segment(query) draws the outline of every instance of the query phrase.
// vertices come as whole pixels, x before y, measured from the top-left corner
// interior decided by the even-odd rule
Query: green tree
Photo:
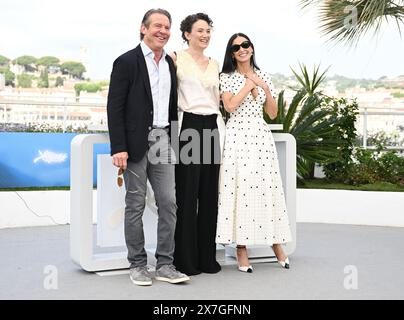
[[[36,70],[36,68],[31,65],[35,65],[37,61],[37,58],[27,55],[23,55],[25,56],[21,56],[15,59],[13,62],[18,65],[24,66],[24,67],[26,71],[31,72]]]
[[[8,66],[10,61],[11,60],[6,57],[2,55],[0,55],[0,66]]]
[[[5,78],[5,85],[8,86],[14,86],[15,76],[15,74],[8,68],[1,68],[0,66],[0,73],[4,74]]]
[[[78,79],[82,79],[83,77],[83,73],[87,71],[86,70],[83,64],[79,62],[69,61],[64,63],[60,66],[60,67],[63,74],[68,74],[74,78]]]
[[[61,77],[59,76],[56,78],[55,87],[59,87],[64,85],[64,79]]]
[[[37,65],[41,65],[46,67],[48,68],[52,66],[59,66],[59,61],[61,61],[57,58],[52,56],[44,56],[37,60]]]
[[[394,92],[390,94],[395,98],[404,98],[404,93],[400,92]]]
[[[45,88],[49,88],[49,83],[48,70],[46,69],[42,71],[41,72],[40,79],[38,83],[38,87]]]
[[[26,74],[22,74],[17,76],[18,86],[18,87],[27,88],[31,88],[32,86],[32,77],[30,75]]]
[[[102,86],[98,83],[87,83],[85,84],[84,85],[83,90],[90,93],[94,93],[99,91],[102,90]]]
[[[102,90],[102,86],[98,83],[76,83],[74,86],[75,91],[76,93],[76,97],[79,97],[82,90],[90,93],[94,93],[99,91]]]
[[[76,98],[78,98],[80,95],[81,91],[85,90],[83,89],[84,87],[84,83],[77,83],[74,85],[74,89],[76,94]]]
[[[395,20],[395,21],[400,32],[400,25],[404,20],[404,11],[403,0],[340,0],[336,1],[322,0],[301,0],[300,5],[304,8],[310,5],[317,6],[319,10],[320,29],[323,34],[328,37],[328,41],[344,43],[348,45],[355,45],[367,33],[373,29],[374,34],[379,33],[383,21]]]
[[[98,83],[101,87],[102,88],[106,88],[106,90],[109,86],[109,81],[107,80],[102,80],[104,81],[99,81]]]

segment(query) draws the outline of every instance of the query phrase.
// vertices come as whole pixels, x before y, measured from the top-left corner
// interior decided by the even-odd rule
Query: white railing
[[[107,131],[106,99],[92,97],[56,96],[43,97],[35,96],[0,96],[0,128],[7,123],[17,123],[23,125],[35,123],[44,123],[52,125],[60,125],[64,131],[68,125],[76,126],[87,126],[88,129]],[[375,147],[368,144],[369,131],[387,131],[387,134],[392,131],[386,129],[397,128],[400,124],[404,129],[404,110],[398,109],[394,110],[383,108],[368,107],[359,109],[359,115],[357,123],[357,127],[359,134],[362,130],[362,148],[371,149]],[[404,146],[387,146],[386,149],[404,151]],[[390,121],[381,121],[381,118],[386,119],[390,119]],[[404,130],[401,134],[404,141]],[[372,117],[380,117],[371,121]]]
[[[58,125],[62,127],[63,131],[70,125],[74,127],[81,127],[86,126],[90,129],[102,130],[107,131],[107,126],[106,101],[103,99],[90,98],[84,97],[79,99],[75,97],[53,97],[53,96],[41,101],[33,100],[33,97],[20,97],[17,99],[4,99],[4,97],[0,97],[0,126],[9,123],[26,125],[31,124],[41,124]]]
[[[401,138],[404,142],[404,109],[400,110],[400,109],[391,110],[391,109],[372,107],[367,107],[363,108],[359,108],[359,117],[357,121],[357,128],[359,132],[360,126],[362,129],[362,147],[365,149],[374,149],[377,147],[368,145],[369,127],[369,117],[379,116],[379,125],[377,129],[372,131],[378,132],[382,131],[386,132],[387,136],[394,130],[390,130],[395,127],[402,126]],[[393,150],[404,151],[404,146],[402,145],[400,146],[388,146],[384,149]],[[380,117],[385,119],[390,117],[390,121],[380,121]],[[377,127],[374,123],[372,127]]]

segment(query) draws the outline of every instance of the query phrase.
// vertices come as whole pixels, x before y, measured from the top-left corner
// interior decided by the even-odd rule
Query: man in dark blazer
[[[134,49],[123,54],[114,61],[109,90],[107,107],[109,131],[113,164],[123,171],[126,189],[125,206],[125,239],[128,250],[128,260],[130,264],[130,278],[136,285],[152,285],[152,278],[147,268],[147,254],[144,247],[144,236],[142,218],[145,207],[145,201],[148,178],[153,189],[158,209],[158,241],[155,255],[157,260],[155,279],[172,283],[177,283],[189,280],[188,276],[177,271],[173,265],[174,239],[176,220],[176,209],[174,167],[173,161],[159,161],[162,155],[170,155],[172,151],[169,136],[172,121],[177,121],[177,88],[175,67],[172,60],[163,49],[170,37],[171,15],[164,9],[151,9],[145,14],[141,24],[140,33],[141,43]],[[155,149],[158,144],[157,157],[151,150]],[[169,156],[161,160],[171,160]]]

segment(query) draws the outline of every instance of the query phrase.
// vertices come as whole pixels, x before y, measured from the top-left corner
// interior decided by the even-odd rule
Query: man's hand
[[[124,170],[126,170],[127,166],[128,153],[126,152],[121,152],[114,154],[112,157],[113,165]]]

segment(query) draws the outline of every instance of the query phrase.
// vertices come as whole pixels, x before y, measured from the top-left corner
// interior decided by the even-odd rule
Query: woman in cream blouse
[[[219,65],[217,61],[204,55],[204,50],[208,47],[211,35],[212,21],[206,14],[198,13],[186,17],[181,24],[182,37],[188,45],[188,49],[175,52],[171,54],[177,66],[180,145],[180,158],[176,170],[177,226],[176,224],[174,263],[177,269],[189,275],[195,275],[202,272],[209,273],[218,273],[221,268],[216,259],[216,246],[215,242],[218,204],[218,183],[221,152],[223,146],[225,125],[219,109]]]

